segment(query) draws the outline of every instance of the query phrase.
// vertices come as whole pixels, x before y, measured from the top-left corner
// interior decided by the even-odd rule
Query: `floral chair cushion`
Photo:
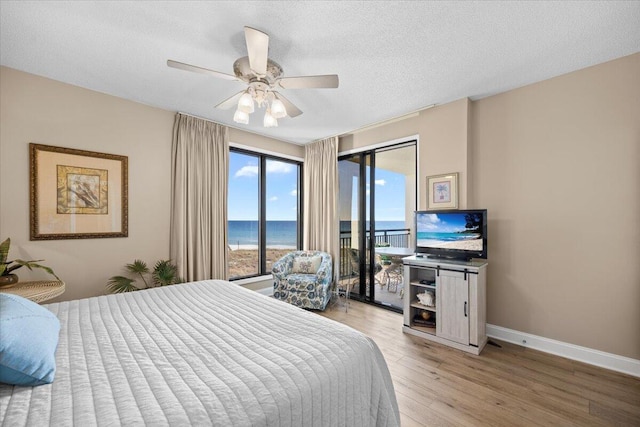
[[[312,274],[316,274],[320,266],[322,260],[322,256],[315,256],[309,257],[297,256],[293,258],[293,263],[291,272],[293,273]]]
[[[311,292],[315,291],[317,284],[317,280],[315,275],[293,273],[288,275],[286,279],[286,288],[290,291],[296,291],[300,292],[304,291]]]

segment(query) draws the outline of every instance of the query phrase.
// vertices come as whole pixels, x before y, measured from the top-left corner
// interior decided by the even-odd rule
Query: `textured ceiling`
[[[342,134],[436,104],[441,104],[465,97],[481,98],[640,51],[640,1],[536,2],[362,2],[244,2],[56,1],[24,2],[0,1],[0,64],[13,68],[172,111],[180,111],[256,133],[295,143],[305,143],[324,137]],[[262,112],[253,113],[249,126],[233,123],[233,110],[216,110],[213,106],[244,88],[244,84],[166,67],[167,58],[233,74],[233,60],[246,55],[243,28],[246,24],[270,34],[269,57],[283,66],[285,76],[339,74],[339,89],[280,90],[305,113],[299,117],[280,119],[278,128],[262,128]]]

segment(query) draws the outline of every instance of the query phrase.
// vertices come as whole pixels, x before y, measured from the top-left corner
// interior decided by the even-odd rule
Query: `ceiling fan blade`
[[[242,91],[241,91],[229,98],[216,105],[215,108],[224,109],[229,109],[233,107],[237,106],[238,102],[240,98],[246,91],[244,90]]]
[[[292,118],[302,114],[302,111],[287,99],[283,96],[277,92],[273,91],[274,96],[281,101],[284,105],[288,116]]]
[[[221,78],[228,80],[239,81],[239,79],[235,76],[228,74],[208,69],[188,64],[172,60],[167,60],[167,66],[188,71],[212,75],[216,77]]]
[[[278,82],[281,87],[285,89],[321,88],[337,88],[339,85],[339,80],[338,75],[331,75],[307,76],[281,78]]]
[[[258,75],[265,75],[267,70],[267,65],[269,42],[269,36],[263,32],[250,27],[245,26],[244,29],[250,68]]]

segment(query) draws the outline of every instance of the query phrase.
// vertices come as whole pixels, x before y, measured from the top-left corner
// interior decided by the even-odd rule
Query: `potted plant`
[[[136,283],[136,279],[132,279],[124,276],[114,276],[110,278],[107,284],[107,288],[111,293],[116,293],[130,292],[153,287],[170,285],[185,282],[182,278],[178,277],[177,267],[168,260],[160,260],[155,265],[153,271],[150,271],[146,263],[140,260],[135,260],[134,262],[125,266],[125,269],[134,276],[139,276],[144,284],[139,286]],[[151,286],[144,276],[151,273]]]
[[[39,268],[54,276],[57,280],[61,279],[55,274],[51,268],[36,263],[43,261],[44,260],[38,260],[26,261],[19,259],[7,261],[10,245],[10,238],[8,238],[0,244],[0,287],[8,287],[13,285],[19,281],[18,276],[12,272],[24,266],[31,270],[34,268]]]

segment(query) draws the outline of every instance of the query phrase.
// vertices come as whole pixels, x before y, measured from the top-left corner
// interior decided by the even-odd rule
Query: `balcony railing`
[[[410,229],[390,229],[386,230],[375,230],[373,242],[375,246],[382,246],[403,247],[408,248],[410,243]],[[348,252],[352,247],[352,236],[351,232],[340,232],[340,277],[344,277],[352,274],[350,254]],[[366,230],[366,241],[369,242],[370,230]]]

